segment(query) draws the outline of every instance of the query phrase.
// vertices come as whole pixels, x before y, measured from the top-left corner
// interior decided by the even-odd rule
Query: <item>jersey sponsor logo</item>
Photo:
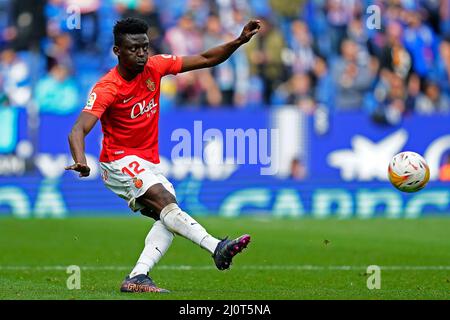
[[[151,91],[155,91],[156,88],[155,83],[156,82],[153,82],[150,78],[146,80],[146,84],[148,89]]]
[[[91,110],[93,107],[95,101],[97,97],[96,93],[94,92],[92,92],[89,97],[85,107],[86,110]]]
[[[151,114],[155,114],[156,113],[156,109],[154,109],[158,106],[154,101],[154,97],[153,100],[152,98],[146,106],[146,101],[144,100],[133,105],[130,116],[132,120],[144,114],[148,113],[149,118]]]

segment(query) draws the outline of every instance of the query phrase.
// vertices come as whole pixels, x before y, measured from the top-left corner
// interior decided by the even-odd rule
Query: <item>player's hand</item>
[[[90,169],[87,164],[77,163],[74,164],[66,167],[65,166],[65,170],[73,170],[79,172],[79,177],[86,177],[90,175]]]
[[[249,41],[255,34],[257,34],[261,26],[261,21],[259,20],[250,20],[244,27],[242,32],[239,38],[245,43]]]

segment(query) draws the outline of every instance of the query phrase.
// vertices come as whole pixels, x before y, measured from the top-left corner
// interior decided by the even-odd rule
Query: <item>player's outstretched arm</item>
[[[67,170],[73,170],[79,172],[79,177],[87,177],[90,173],[90,169],[87,164],[85,153],[85,136],[89,133],[96,123],[98,119],[97,117],[89,113],[85,112],[81,112],[68,137],[69,141],[70,148],[73,159],[75,163],[65,168]]]
[[[260,28],[260,20],[251,20],[244,27],[242,32],[239,37],[234,40],[214,48],[208,50],[198,55],[188,56],[182,57],[182,65],[181,72],[191,71],[192,70],[211,67],[215,66],[223,62],[229,58],[233,52],[239,48],[242,45],[246,43],[256,34],[257,34]]]

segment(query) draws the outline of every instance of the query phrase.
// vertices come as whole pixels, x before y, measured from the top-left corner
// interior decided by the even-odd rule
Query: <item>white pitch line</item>
[[[288,270],[297,271],[357,271],[366,270],[368,266],[342,265],[330,266],[308,265],[246,265],[242,266],[234,266],[233,269],[242,270],[257,270],[290,271]],[[0,271],[24,271],[28,270],[35,271],[66,271],[69,265],[65,266],[61,265],[45,266],[15,265],[8,266],[0,265]],[[445,271],[450,270],[450,265],[432,266],[392,265],[388,266],[379,266],[381,270],[394,271],[420,271],[443,270]],[[155,269],[180,271],[183,270],[215,270],[216,268],[210,265],[197,266],[181,265],[162,265],[155,267]],[[92,271],[127,271],[132,269],[132,266],[114,266],[110,265],[100,266],[83,266],[79,266],[81,270]]]

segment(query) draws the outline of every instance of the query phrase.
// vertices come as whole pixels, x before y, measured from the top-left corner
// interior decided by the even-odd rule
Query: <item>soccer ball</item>
[[[388,172],[388,176],[390,181],[394,187],[401,191],[411,193],[416,192],[424,188],[428,182],[430,177],[430,170],[424,158],[420,155],[414,152],[401,152],[393,157],[389,165]]]

